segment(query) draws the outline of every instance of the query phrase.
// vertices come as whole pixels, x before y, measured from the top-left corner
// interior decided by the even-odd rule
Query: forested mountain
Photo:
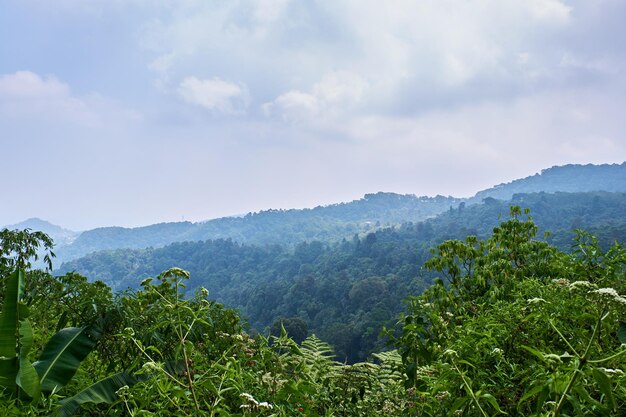
[[[512,198],[514,194],[542,192],[584,192],[595,191],[626,192],[626,162],[621,164],[583,165],[572,164],[545,169],[535,175],[513,181],[509,183],[501,184],[479,192],[475,196],[468,200],[468,203],[477,203],[488,197],[504,200]]]
[[[93,279],[101,279],[118,289],[137,286],[143,278],[153,276],[174,265],[190,271],[193,278],[188,284],[188,291],[205,286],[212,296],[229,306],[239,308],[255,329],[264,330],[280,317],[297,317],[305,322],[309,330],[333,344],[341,358],[351,361],[362,359],[382,344],[378,337],[381,327],[392,323],[403,307],[402,302],[409,294],[419,294],[431,284],[434,275],[421,270],[423,263],[431,257],[430,249],[445,240],[462,238],[468,235],[487,236],[502,219],[507,217],[511,204],[528,207],[541,233],[551,231],[548,241],[567,251],[573,243],[574,228],[583,228],[599,235],[601,244],[607,246],[615,241],[626,242],[626,193],[595,192],[591,193],[540,193],[515,195],[510,202],[488,198],[481,204],[458,206],[433,219],[382,229],[369,234],[335,243],[303,242],[291,249],[281,245],[258,246],[227,240],[175,243],[159,249],[121,250],[96,253],[62,265],[60,272],[76,271]]]
[[[407,222],[418,222],[435,216],[464,202],[469,205],[480,203],[486,198],[509,200],[514,194],[540,192],[578,192],[599,191],[626,192],[626,163],[609,165],[568,165],[546,169],[535,175],[497,186],[480,192],[468,199],[440,196],[430,197],[380,192],[366,195],[362,198],[351,202],[320,206],[311,209],[267,210],[240,216],[220,218],[197,223],[187,222],[161,223],[137,228],[107,227],[94,229],[79,233],[66,230],[37,219],[32,219],[18,225],[8,226],[9,229],[28,227],[32,229],[46,231],[55,241],[58,262],[76,259],[90,253],[102,250],[127,248],[140,249],[150,247],[161,247],[174,242],[232,239],[241,243],[264,244],[279,244],[293,247],[301,242],[317,240],[327,242],[339,241],[357,234],[363,235],[382,228]]]
[[[45,233],[53,239],[56,247],[62,247],[72,243],[81,233],[63,228],[59,226],[38,218],[31,218],[16,224],[10,225],[2,227],[10,230],[23,229],[29,229],[35,231],[40,231]]]
[[[420,197],[381,192],[374,194],[367,194],[361,199],[350,202],[317,207],[310,209],[268,210],[237,217],[227,217],[196,223],[186,222],[164,223],[135,228],[109,227],[95,229],[83,232],[71,245],[58,248],[57,255],[60,261],[75,259],[92,252],[109,249],[160,247],[173,242],[194,241],[213,239],[232,239],[242,243],[295,245],[303,241],[319,240],[324,241],[337,241],[343,238],[372,231],[378,228],[408,221],[419,221],[436,215],[460,203],[461,199],[441,196],[431,197]]]

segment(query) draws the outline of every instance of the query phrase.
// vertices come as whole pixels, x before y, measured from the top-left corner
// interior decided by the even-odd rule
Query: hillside
[[[626,192],[626,162],[621,164],[579,165],[572,164],[545,169],[535,175],[515,180],[509,183],[500,184],[488,189],[479,192],[473,197],[469,199],[468,203],[477,203],[488,197],[504,200],[511,199],[514,194],[543,192],[588,192],[593,191]]]
[[[27,229],[35,231],[40,231],[45,233],[53,239],[57,248],[71,244],[81,233],[63,228],[61,226],[55,225],[47,221],[37,218],[31,218],[19,223],[2,227],[11,230],[20,229],[18,230]]]
[[[193,278],[188,284],[189,292],[202,286],[207,288],[212,296],[229,306],[240,309],[254,328],[262,331],[280,317],[298,317],[304,320],[311,331],[334,345],[339,354],[351,361],[361,360],[380,344],[377,331],[384,325],[389,326],[402,309],[402,302],[408,294],[419,294],[430,284],[435,276],[422,270],[422,265],[431,256],[430,249],[444,240],[462,238],[468,235],[487,236],[500,221],[508,216],[510,203],[530,208],[532,216],[539,228],[539,236],[546,231],[553,232],[548,241],[567,251],[572,246],[575,228],[587,229],[598,234],[603,245],[626,241],[626,193],[543,193],[516,195],[511,202],[487,199],[484,203],[450,209],[439,217],[420,222],[379,230],[374,233],[333,244],[318,242],[302,243],[291,249],[285,246],[257,246],[226,240],[177,243],[158,249],[109,251],[97,253],[62,265],[59,272],[76,271],[93,279],[101,279],[119,290],[129,287],[136,287],[143,278],[155,276],[174,265],[190,271]]]
[[[85,231],[68,244],[57,245],[58,262],[62,262],[78,258],[92,252],[110,249],[160,247],[176,242],[215,239],[232,239],[238,242],[256,244],[279,244],[293,247],[303,241],[318,241],[332,242],[351,237],[355,234],[365,234],[381,228],[408,222],[418,222],[435,216],[465,201],[468,205],[480,203],[485,197],[509,201],[515,194],[541,192],[582,192],[597,191],[626,192],[626,163],[619,165],[570,165],[549,168],[538,174],[478,192],[474,197],[467,199],[439,196],[431,197],[379,192],[374,194],[367,194],[359,200],[308,209],[268,210],[237,217],[227,217],[195,223],[187,222],[164,223],[135,228],[107,227]]]
[[[59,248],[57,252],[58,262],[75,259],[95,251],[123,248],[134,248],[161,247],[170,243],[186,241],[201,241],[211,239],[232,239],[242,243],[295,245],[303,241],[319,240],[326,241],[338,241],[345,237],[366,233],[388,225],[399,224],[406,221],[419,221],[434,216],[458,204],[463,200],[450,197],[420,197],[390,193],[366,194],[362,199],[351,202],[317,207],[311,209],[269,210],[238,217],[227,217],[196,223],[186,222],[164,223],[135,228],[109,227],[95,229],[83,232],[71,245]]]

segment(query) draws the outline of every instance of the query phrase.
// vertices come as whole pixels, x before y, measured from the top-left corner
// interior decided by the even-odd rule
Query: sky
[[[376,191],[468,197],[485,188],[530,175],[550,166],[574,163],[620,163],[626,161],[626,24],[626,3],[622,0],[307,0],[54,0],[3,0],[0,10],[0,173],[3,183],[0,199],[0,226],[35,216],[74,230],[114,225],[131,227],[169,221],[197,221],[273,208],[301,208],[353,200]]]

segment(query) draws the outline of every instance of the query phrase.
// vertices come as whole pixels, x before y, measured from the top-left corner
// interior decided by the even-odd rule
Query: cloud
[[[90,128],[100,128],[106,125],[123,125],[140,121],[143,117],[140,112],[119,105],[114,101],[95,93],[84,96],[78,96],[72,93],[69,85],[53,76],[42,76],[27,69],[8,74],[0,74],[0,118],[17,123],[27,124],[31,121],[50,123],[60,125],[66,124]]]
[[[326,120],[339,117],[348,111],[358,106],[369,88],[368,82],[357,74],[346,71],[336,71],[327,74],[318,82],[314,84],[309,92],[305,92],[297,90],[292,90],[279,95],[275,100],[263,104],[262,108],[267,117],[278,113],[283,120],[290,122],[303,122],[307,121],[319,123],[321,118]]]
[[[195,77],[186,77],[180,84],[178,90],[178,94],[186,101],[192,104],[198,105],[215,113],[230,114],[239,114],[244,113],[249,104],[250,98],[245,84],[237,84],[222,80],[216,77],[212,79],[199,79]]]
[[[83,99],[72,96],[69,86],[52,76],[43,77],[31,71],[18,71],[11,74],[0,75],[0,114],[10,118],[56,120],[74,123],[79,125],[92,126],[100,125],[100,121],[98,116]]]

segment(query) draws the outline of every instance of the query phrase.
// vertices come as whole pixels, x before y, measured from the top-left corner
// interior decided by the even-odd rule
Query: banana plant
[[[41,393],[49,395],[57,392],[71,380],[81,363],[95,346],[94,338],[88,327],[70,327],[61,330],[51,338],[45,346],[38,361],[31,363],[27,357],[33,345],[33,332],[29,319],[29,308],[23,301],[26,272],[18,267],[7,279],[4,303],[0,317],[0,386],[1,394],[35,402],[39,399]]]

